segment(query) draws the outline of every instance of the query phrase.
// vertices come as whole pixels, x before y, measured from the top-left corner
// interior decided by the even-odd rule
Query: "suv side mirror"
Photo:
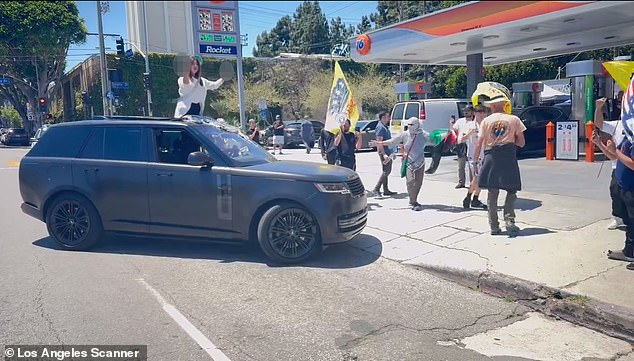
[[[214,162],[213,160],[207,153],[198,151],[197,152],[193,152],[188,155],[188,163],[189,165],[202,167],[209,166],[213,166]]]

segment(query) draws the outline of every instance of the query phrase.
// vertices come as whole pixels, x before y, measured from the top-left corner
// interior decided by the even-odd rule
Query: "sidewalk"
[[[506,235],[490,236],[486,210],[464,210],[461,206],[466,189],[454,190],[455,181],[445,181],[456,177],[456,163],[452,157],[445,157],[437,174],[426,177],[419,198],[425,209],[417,213],[409,209],[404,179],[397,177],[401,161],[396,160],[389,187],[400,194],[394,197],[368,198],[369,211],[367,228],[350,245],[398,262],[430,271],[440,276],[503,298],[530,301],[534,308],[630,341],[634,341],[634,272],[625,269],[627,263],[607,259],[606,254],[607,249],[620,250],[623,246],[625,232],[607,229],[610,219],[610,203],[605,175],[597,181],[595,169],[599,164],[568,164],[536,159],[520,162],[521,171],[542,171],[545,181],[552,178],[547,172],[581,174],[581,170],[589,174],[587,184],[571,175],[567,183],[574,183],[592,193],[592,197],[559,194],[566,193],[555,187],[567,187],[566,183],[550,186],[549,194],[524,191],[518,193],[516,223],[522,230],[517,238],[510,238]],[[366,188],[371,189],[379,176],[376,153],[361,153],[357,155],[358,172]],[[318,154],[303,154],[299,158],[293,154],[281,159],[298,159],[320,162]],[[504,192],[501,192],[499,203],[503,203]],[[381,241],[381,245],[377,245],[373,237]],[[609,166],[602,172],[609,174]]]

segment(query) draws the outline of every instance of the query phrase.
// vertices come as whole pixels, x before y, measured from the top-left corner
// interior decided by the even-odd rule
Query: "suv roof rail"
[[[155,120],[171,121],[178,120],[178,119],[166,117],[155,117],[145,116],[123,115],[96,115],[87,120],[148,120],[157,121]]]

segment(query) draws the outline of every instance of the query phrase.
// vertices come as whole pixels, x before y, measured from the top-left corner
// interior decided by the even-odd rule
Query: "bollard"
[[[554,160],[555,156],[555,125],[551,120],[546,126],[546,159],[549,160]]]
[[[585,134],[586,138],[586,156],[585,158],[586,162],[594,162],[594,143],[592,142],[592,138],[594,130],[594,122],[590,121],[586,123],[586,130]]]

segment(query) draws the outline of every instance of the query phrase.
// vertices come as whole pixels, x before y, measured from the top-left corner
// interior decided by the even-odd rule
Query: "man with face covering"
[[[425,155],[424,150],[426,145],[429,140],[429,133],[423,130],[419,119],[415,117],[411,117],[406,122],[407,130],[395,137],[389,140],[372,142],[378,146],[390,146],[397,144],[404,143],[404,148],[403,161],[407,160],[406,183],[409,199],[409,204],[415,212],[423,209],[422,205],[418,203],[417,199],[423,182],[425,163]]]

